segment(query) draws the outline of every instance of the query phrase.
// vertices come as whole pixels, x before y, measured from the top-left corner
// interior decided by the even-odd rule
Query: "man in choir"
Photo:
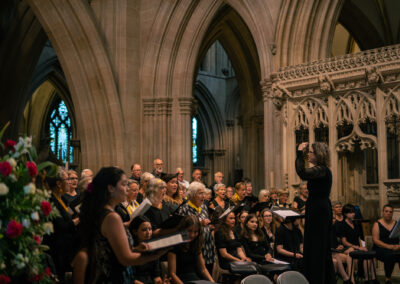
[[[140,184],[140,179],[142,172],[141,165],[137,163],[134,163],[131,167],[131,175],[130,179],[135,180]]]
[[[214,183],[211,184],[209,188],[211,189],[212,194],[212,198],[215,198],[214,186],[217,184],[223,183],[224,176],[222,172],[216,172],[214,175]]]
[[[184,180],[184,172],[182,168],[177,168],[176,170],[177,176],[177,178],[179,185],[185,186],[183,187],[187,190],[189,186],[189,182],[186,180]]]
[[[157,177],[161,179],[165,176],[165,173],[163,171],[163,161],[161,159],[157,158],[156,158],[153,163],[153,168],[152,175],[153,173],[154,177]]]
[[[93,171],[89,169],[84,169],[83,171],[82,169],[81,175],[81,179],[88,178],[92,179],[93,177]]]
[[[193,173],[192,174],[192,181],[202,182],[202,171],[199,169],[194,169]]]

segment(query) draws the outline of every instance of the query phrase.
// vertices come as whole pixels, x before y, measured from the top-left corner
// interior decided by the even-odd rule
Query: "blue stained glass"
[[[70,140],[72,136],[71,125],[71,118],[69,117],[68,110],[64,102],[65,101],[60,100],[59,102],[51,112],[49,125],[50,139],[51,137],[50,146],[51,149],[58,159],[63,161],[73,163],[73,147],[70,146]]]
[[[192,161],[193,163],[197,163],[198,161],[197,142],[198,134],[198,123],[196,118],[194,116],[192,119]]]

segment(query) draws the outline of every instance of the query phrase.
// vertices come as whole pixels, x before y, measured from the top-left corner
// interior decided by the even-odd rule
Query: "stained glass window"
[[[198,135],[198,122],[196,118],[194,116],[192,119],[192,160],[193,164],[197,163],[198,161],[198,147],[197,143]]]
[[[70,141],[72,137],[71,124],[71,119],[68,113],[68,109],[63,101],[59,99],[50,112],[49,126],[50,142],[50,147],[52,151],[57,157],[60,161],[72,163],[73,161],[73,147],[70,146]]]

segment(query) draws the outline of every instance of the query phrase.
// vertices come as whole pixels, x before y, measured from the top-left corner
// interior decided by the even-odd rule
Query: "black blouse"
[[[251,258],[251,260],[256,262],[259,263],[266,263],[265,255],[269,253],[270,254],[272,255],[272,251],[270,246],[268,242],[264,239],[263,241],[253,241],[243,237],[241,240],[241,242],[244,248],[247,257]]]
[[[163,222],[167,220],[170,216],[170,212],[164,201],[162,201],[162,207],[161,209],[155,208],[157,207],[152,206],[148,209],[144,215],[149,219],[152,225],[152,229],[154,230],[158,229]]]
[[[351,243],[353,245],[359,246],[359,238],[361,238],[361,233],[356,225],[354,223],[354,229],[349,226],[346,221],[343,221],[341,224],[341,229],[340,236],[341,238],[346,237],[347,242]]]
[[[242,245],[239,240],[235,237],[235,239],[228,239],[219,231],[215,231],[215,245],[217,250],[219,263],[220,267],[227,270],[229,269],[229,265],[230,261],[224,258],[220,255],[219,249],[224,248],[227,250],[227,253],[237,258],[240,258],[237,252],[237,248],[241,247]]]
[[[293,227],[292,231],[289,229],[284,225],[283,224],[277,229],[275,239],[275,246],[280,245],[282,245],[284,250],[295,253],[300,253],[300,246],[303,242],[303,237],[301,232],[297,227]],[[281,255],[275,254],[275,256],[279,258],[284,260],[288,258],[288,257]]]

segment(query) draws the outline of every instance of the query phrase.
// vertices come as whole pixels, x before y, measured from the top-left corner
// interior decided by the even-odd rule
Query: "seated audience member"
[[[299,188],[299,195],[294,198],[292,205],[292,207],[300,210],[304,207],[306,206],[306,202],[308,198],[308,194],[307,183],[305,182],[301,182]]]
[[[254,214],[248,214],[244,222],[243,229],[241,233],[241,242],[244,248],[246,256],[250,258],[251,260],[260,264],[265,264],[269,262],[273,261],[272,255],[272,251],[271,247],[260,228],[258,222],[257,216]]]
[[[72,170],[68,170],[67,172],[68,176],[68,186],[66,192],[62,195],[62,199],[67,206],[68,208],[70,204],[78,198],[79,198],[79,195],[76,189],[78,184],[78,176],[76,172]]]
[[[348,253],[345,253],[343,244],[339,244],[336,232],[335,226],[333,225],[332,224],[331,237],[331,242],[332,258],[336,274],[337,273],[339,273],[343,280],[343,284],[350,284],[354,283],[352,282],[350,273],[351,267],[351,258]],[[344,263],[346,263],[347,267],[347,272],[344,267]]]
[[[233,229],[235,226],[235,216],[233,212],[232,212],[221,218],[220,223],[218,227],[215,232],[215,244],[218,256],[219,265],[222,269],[229,270],[229,263],[235,261],[251,261],[246,255],[238,238],[234,235]]]
[[[243,210],[238,213],[237,218],[236,224],[234,228],[234,232],[239,239],[242,231],[244,227],[244,222],[247,216],[248,216],[248,212]]]
[[[167,187],[166,194],[164,198],[165,205],[169,208],[169,210],[172,214],[176,209],[178,209],[179,205],[182,204],[182,199],[179,192],[178,187],[177,174],[166,174],[163,179],[166,183]]]
[[[263,209],[260,213],[259,221],[261,230],[264,234],[264,236],[268,243],[271,244],[271,248],[273,248],[272,244],[274,243],[276,228],[275,224],[273,221],[273,217],[272,213],[269,209],[265,208],[267,209]]]
[[[46,235],[44,238],[44,244],[49,246],[49,253],[54,262],[57,273],[60,280],[64,281],[65,272],[71,271],[70,264],[75,254],[79,248],[79,243],[77,230],[77,226],[79,222],[79,218],[75,218],[73,219],[70,211],[65,203],[61,198],[61,194],[66,192],[69,188],[68,173],[65,169],[59,169],[54,178],[47,176],[45,181],[52,194],[50,200],[58,210],[60,214],[60,216],[52,220],[54,231],[51,235]]]
[[[295,270],[302,270],[303,266],[303,237],[301,232],[298,228],[299,219],[297,219],[293,222],[287,221],[282,222],[281,226],[277,229],[275,237],[275,246],[276,252],[274,256],[276,258],[290,263],[291,267]]]
[[[361,234],[357,226],[353,222],[355,215],[355,210],[354,206],[350,204],[343,205],[343,215],[345,220],[342,223],[341,228],[341,232],[340,232],[342,243],[349,253],[348,248],[355,250],[367,251],[367,248],[363,247],[361,241]],[[367,266],[367,261],[370,262],[368,266],[370,269],[370,274],[373,281],[376,281],[374,271],[372,268],[373,262],[372,264],[370,259],[363,262],[364,266],[364,274],[367,281],[372,279],[368,279]]]
[[[138,265],[134,266],[135,273],[135,283],[137,283],[136,281],[141,281],[138,283],[148,284],[159,284],[163,283],[161,276],[161,269],[160,262],[158,259],[142,265]],[[152,235],[152,227],[149,219],[143,216],[137,216],[130,224],[129,228],[134,238],[135,243],[140,243],[145,242],[151,239]]]
[[[269,193],[270,199],[270,205],[269,207],[275,206],[279,206],[278,201],[278,191],[275,189],[270,189],[270,195]]]
[[[210,223],[211,223],[208,211],[208,209],[204,203],[205,193],[205,187],[203,183],[199,182],[192,182],[189,186],[187,193],[188,198],[188,202],[179,207],[178,214],[183,216],[190,215],[195,216],[199,219],[202,226],[204,237],[204,245],[202,249],[203,257],[208,271],[212,274],[215,259],[214,246],[214,239],[211,232]]]
[[[131,218],[134,211],[139,205],[139,204],[136,200],[138,194],[139,188],[137,181],[132,179],[129,179],[127,183],[128,187],[127,194],[127,198],[125,202],[120,203],[115,207],[115,211],[120,215],[123,221],[125,226],[129,226],[129,224],[132,218]]]
[[[224,184],[220,183],[214,186],[215,198],[211,201],[209,206],[211,209],[215,209],[217,206],[221,207],[223,211],[227,210],[233,204],[230,200],[226,200],[226,187]]]
[[[342,222],[344,220],[342,212],[342,205],[340,201],[335,201],[333,202],[332,203],[332,207],[333,215],[335,223],[338,222]]]
[[[289,191],[284,189],[280,189],[278,192],[278,206],[282,208],[290,208],[291,205],[288,202],[289,195]]]
[[[261,189],[258,196],[258,201],[253,207],[251,210],[251,212],[253,212],[258,216],[263,209],[268,208],[269,208],[269,191],[265,189]]]
[[[226,199],[232,202],[233,202],[232,199],[234,195],[234,191],[232,187],[230,186],[229,185],[226,189]]]
[[[186,283],[189,281],[206,280],[214,282],[205,265],[201,250],[204,243],[203,233],[198,217],[191,215],[189,215],[184,218],[179,226],[179,230],[187,230],[189,241],[186,243],[172,249],[168,254],[168,268],[169,274],[173,281],[173,283],[177,283],[181,284]]]
[[[377,255],[377,259],[384,263],[384,267],[386,280],[386,284],[392,283],[391,281],[391,277],[396,261],[400,265],[400,249],[399,238],[389,238],[389,236],[396,223],[393,219],[393,207],[387,203],[383,208],[383,214],[381,219],[374,223],[372,230],[372,237],[374,245],[373,248]]]
[[[181,185],[185,188],[185,192],[187,190],[189,186],[189,182],[186,180],[184,180],[184,172],[182,168],[177,168],[176,171],[177,175],[177,179],[180,186]]]
[[[80,228],[81,232],[82,247],[87,249],[89,264],[87,267],[86,274],[87,283],[134,283],[134,274],[131,266],[142,264],[158,259],[167,250],[162,250],[150,255],[143,255],[139,252],[134,251],[144,251],[148,249],[147,245],[141,244],[135,248],[133,246],[133,239],[127,228],[125,228],[120,216],[114,210],[116,205],[126,200],[127,183],[128,179],[121,169],[114,167],[103,168],[97,173],[89,187],[82,203],[80,216],[81,224]]]
[[[172,213],[169,209],[165,204],[164,200],[166,193],[166,183],[158,178],[154,178],[149,181],[147,186],[145,194],[152,204],[152,206],[146,211],[144,215],[151,221],[153,233],[152,232],[153,236],[158,236],[167,234],[176,231],[173,229],[163,229],[159,226],[170,217]]]

